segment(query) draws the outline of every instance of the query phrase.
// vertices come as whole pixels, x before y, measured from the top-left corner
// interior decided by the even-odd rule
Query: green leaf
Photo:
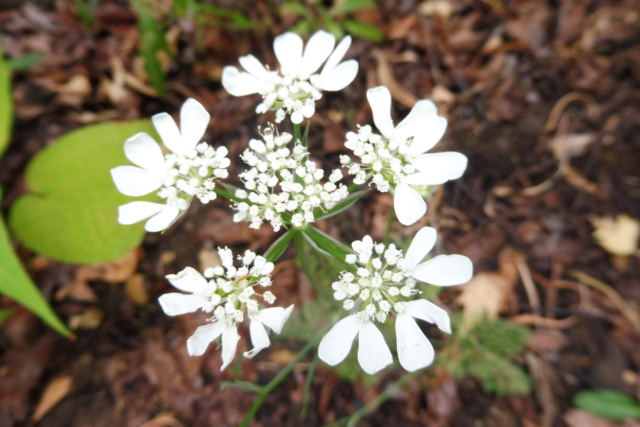
[[[55,314],[36,286],[32,281],[23,268],[19,260],[13,251],[4,222],[0,218],[0,293],[7,295],[33,312],[57,332],[65,336],[71,335],[71,333]]]
[[[223,381],[220,386],[220,390],[224,390],[224,389],[229,387],[251,392],[260,393],[264,387],[247,381]]]
[[[105,123],[88,126],[64,135],[53,145],[46,148],[31,161],[26,172],[26,183],[32,193],[21,197],[13,205],[10,211],[10,224],[16,235],[28,248],[57,260],[74,263],[95,263],[111,261],[123,257],[128,250],[140,244],[144,235],[143,223],[125,226],[117,222],[117,207],[134,200],[117,191],[110,174],[110,169],[129,163],[124,155],[123,144],[126,139],[139,132],[146,132],[155,137],[155,132],[150,120],[140,120],[121,123]],[[151,195],[147,200],[154,200],[155,196]]]
[[[14,313],[14,310],[10,309],[0,309],[0,325],[2,325],[2,323]]]
[[[11,137],[11,131],[13,123],[13,102],[11,88],[11,74],[3,56],[1,46],[0,47],[0,157],[8,145]]]
[[[364,39],[372,41],[379,43],[384,40],[384,36],[377,26],[350,19],[342,21],[343,26],[347,32],[355,37]]]
[[[134,0],[133,5],[135,10],[138,15],[138,24],[141,34],[140,46],[139,51],[144,60],[144,68],[150,79],[153,86],[160,95],[166,94],[166,84],[164,72],[158,58],[158,54],[163,51],[170,53],[164,30],[156,19],[148,12],[147,7],[141,0]]]
[[[314,213],[316,220],[325,219],[335,215],[347,209],[355,203],[367,193],[370,189],[365,189],[350,194],[344,199],[339,202],[332,208],[326,211],[316,210]]]
[[[344,263],[347,255],[352,253],[351,249],[340,242],[336,241],[335,239],[323,232],[312,226],[307,225],[302,231],[310,240],[316,248],[329,254]]]
[[[299,229],[295,228],[291,228],[285,233],[276,240],[267,250],[264,255],[268,262],[275,262],[285,250],[286,250],[294,236],[298,233]]]
[[[579,408],[604,418],[615,420],[620,420],[640,418],[640,403],[627,395],[614,390],[603,389],[599,390],[588,390],[582,391],[575,395],[572,402]]]
[[[41,53],[31,53],[19,57],[6,60],[6,64],[9,69],[13,71],[25,71],[31,68],[36,65],[45,58],[45,55]]]
[[[346,0],[337,4],[328,11],[331,16],[336,16],[342,14],[351,13],[359,10],[374,9],[377,7],[375,2],[370,0]]]
[[[303,17],[309,21],[313,20],[313,15],[311,11],[307,6],[302,3],[294,1],[284,2],[280,7],[280,12],[292,13]]]

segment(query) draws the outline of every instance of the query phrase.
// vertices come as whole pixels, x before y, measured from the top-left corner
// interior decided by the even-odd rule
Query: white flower
[[[197,197],[204,204],[216,198],[214,179],[219,178],[226,178],[229,161],[226,147],[220,147],[216,150],[204,142],[200,142],[208,125],[210,117],[202,105],[193,99],[188,99],[183,105],[180,112],[181,130],[168,113],[155,114],[152,118],[153,123],[164,144],[172,153],[164,156],[162,150],[152,137],[142,131],[125,141],[124,150],[128,159],[137,166],[120,166],[111,170],[112,177],[118,190],[125,195],[137,197],[159,190],[158,196],[166,200],[166,204],[161,204],[143,201],[134,201],[119,207],[119,222],[123,224],[131,224],[148,219],[144,229],[151,232],[165,230],[187,209],[192,198]]]
[[[413,318],[435,323],[443,332],[451,333],[449,318],[445,311],[424,299],[407,301],[412,297],[422,292],[416,288],[416,280],[440,286],[448,286],[467,282],[472,277],[472,264],[468,258],[460,255],[441,255],[420,264],[436,242],[436,230],[425,226],[415,236],[405,256],[393,245],[375,244],[369,235],[352,243],[353,254],[348,255],[347,263],[353,264],[357,274],[345,271],[341,272],[339,281],[332,283],[335,299],[343,302],[343,309],[352,310],[355,306],[360,311],[338,322],[321,341],[319,357],[331,365],[341,362],[346,356],[356,335],[360,338],[359,362],[366,372],[373,373],[391,363],[391,356],[380,331],[374,326],[374,322],[384,322],[395,311],[398,354],[401,365],[410,372],[430,365],[435,357],[433,348]]]
[[[239,71],[235,66],[228,66],[223,69],[222,84],[229,93],[235,96],[241,96],[258,93],[262,96],[263,102],[257,106],[256,112],[262,114],[269,110],[276,110],[276,123],[282,121],[286,115],[290,115],[293,123],[301,123],[304,117],[309,118],[315,113],[315,101],[321,98],[321,91],[339,91],[352,82],[358,70],[358,64],[354,59],[340,63],[351,43],[351,39],[348,35],[335,47],[335,36],[321,30],[312,35],[303,51],[303,41],[296,33],[287,32],[274,39],[274,50],[280,65],[279,71],[273,71],[266,68],[252,54],[239,58],[239,62],[246,71]],[[324,67],[318,75],[317,72],[324,62]]]
[[[438,286],[446,286],[459,285],[467,282],[471,279],[473,272],[473,266],[469,258],[461,255],[439,255],[423,263],[420,263],[433,248],[437,238],[437,233],[435,229],[430,227],[424,227],[418,231],[408,250],[404,259],[404,274],[422,282]]]
[[[194,312],[198,310],[214,314],[208,324],[198,328],[187,341],[187,352],[193,356],[203,355],[210,343],[222,337],[222,370],[233,360],[239,338],[237,327],[245,319],[245,311],[250,321],[250,332],[254,349],[245,353],[245,357],[252,357],[263,349],[269,346],[268,328],[279,334],[293,309],[293,304],[286,309],[279,307],[262,308],[256,298],[261,296],[266,303],[272,304],[276,299],[271,291],[265,291],[259,294],[257,289],[271,286],[270,274],[274,267],[273,263],[249,250],[238,258],[242,264],[239,268],[234,266],[233,253],[227,248],[219,248],[218,252],[222,265],[211,267],[205,270],[204,276],[191,267],[186,268],[178,274],[166,276],[173,286],[189,294],[171,293],[162,295],[158,300],[165,314],[172,316]]]
[[[387,87],[381,86],[367,90],[367,97],[372,110],[374,122],[381,135],[373,133],[370,126],[361,126],[358,133],[348,132],[345,146],[353,151],[361,160],[361,164],[350,164],[349,173],[355,176],[354,183],[364,183],[369,177],[380,192],[394,191],[394,208],[399,221],[405,225],[411,225],[425,214],[427,207],[425,201],[415,187],[421,187],[437,185],[460,177],[467,167],[467,157],[457,152],[427,153],[440,139],[446,130],[447,123],[446,119],[437,115],[437,110],[433,102],[426,100],[419,100],[406,118],[395,127],[391,115],[391,95]],[[342,164],[349,165],[348,159],[341,159]]]
[[[270,341],[268,335],[268,328],[279,334],[284,324],[288,319],[292,311],[294,306],[291,304],[288,308],[276,307],[268,308],[260,310],[251,320],[250,325],[250,329],[251,341],[254,348],[249,351],[244,353],[244,357],[251,358],[258,354],[261,350],[270,346]]]
[[[359,345],[358,352],[358,361],[364,371],[370,374],[374,374],[393,362],[393,358],[381,332],[375,325],[364,316],[355,313],[339,321],[332,328],[323,338],[319,346],[319,358],[331,366],[335,366],[344,360],[350,351],[354,338],[358,336]]]
[[[322,184],[320,180],[324,178],[324,170],[320,168],[312,161],[306,159],[308,152],[299,140],[294,143],[293,149],[289,149],[288,145],[293,139],[292,135],[285,133],[278,135],[274,127],[268,127],[263,134],[264,142],[256,139],[249,141],[249,147],[241,154],[241,159],[252,168],[240,174],[246,190],[237,191],[235,196],[245,199],[234,206],[237,211],[234,217],[234,222],[251,221],[250,228],[259,228],[263,222],[269,222],[276,232],[283,226],[288,218],[293,226],[300,227],[315,221],[314,211],[318,210],[325,211],[331,209],[341,200],[348,196],[348,188],[339,182],[342,176],[339,170],[334,170],[329,177],[329,182]]]

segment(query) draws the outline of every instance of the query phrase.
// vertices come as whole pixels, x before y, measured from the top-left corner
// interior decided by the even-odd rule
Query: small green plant
[[[490,321],[485,320],[477,323],[471,330],[465,333],[454,331],[453,336],[446,343],[438,358],[440,365],[457,378],[469,375],[477,377],[486,391],[495,393],[499,395],[520,394],[528,394],[531,389],[531,381],[527,373],[519,366],[511,360],[515,356],[521,355],[530,335],[529,329],[523,326],[509,323],[501,319]],[[454,324],[462,324],[461,314],[454,317]]]
[[[637,419],[640,418],[640,402],[618,391],[606,389],[598,390],[585,390],[578,393],[574,396],[573,401],[574,405],[583,410],[604,418],[615,420]]]
[[[325,29],[340,39],[347,33],[355,37],[377,42],[383,41],[384,37],[383,33],[375,26],[358,20],[352,16],[353,12],[377,8],[376,2],[369,0],[349,0],[338,2],[328,9],[321,0],[314,0],[308,1],[298,0],[284,2],[280,8],[282,13],[290,13],[299,17],[298,23],[290,30],[302,35],[308,35],[319,29]]]

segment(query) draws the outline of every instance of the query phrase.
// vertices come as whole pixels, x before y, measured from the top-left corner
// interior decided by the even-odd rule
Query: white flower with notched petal
[[[187,340],[187,350],[190,355],[197,356],[203,355],[210,343],[222,337],[222,365],[221,370],[225,369],[234,358],[240,337],[237,331],[238,325],[245,319],[245,311],[250,321],[250,332],[253,349],[244,353],[245,357],[252,357],[271,344],[268,335],[269,329],[279,334],[293,309],[293,304],[287,308],[276,307],[262,308],[255,298],[261,297],[266,304],[273,304],[276,298],[271,291],[257,292],[255,288],[263,288],[271,286],[270,274],[273,270],[274,264],[248,250],[239,258],[243,265],[235,268],[232,251],[226,248],[219,248],[218,252],[222,264],[205,270],[204,275],[189,266],[178,274],[166,276],[172,285],[178,289],[187,293],[168,293],[161,296],[158,301],[166,315],[174,316],[194,312],[198,310],[213,314],[212,322],[196,329],[195,333]]]
[[[366,373],[373,374],[392,362],[392,357],[381,333],[373,322],[385,322],[390,314],[396,313],[397,352],[401,366],[408,371],[414,371],[430,365],[435,357],[433,347],[417,325],[415,319],[423,320],[437,325],[442,332],[451,333],[449,317],[444,310],[424,299],[406,301],[421,292],[415,288],[418,280],[438,286],[449,286],[467,282],[472,277],[472,264],[468,258],[460,255],[442,255],[421,263],[436,242],[436,230],[425,226],[417,233],[405,255],[392,244],[388,246],[374,243],[369,235],[351,244],[354,252],[346,257],[346,262],[356,267],[355,274],[343,270],[338,281],[333,283],[334,298],[343,302],[343,307],[348,310],[358,309],[359,311],[338,322],[320,342],[319,357],[328,364],[335,365],[341,362],[349,352],[353,341],[357,334],[359,341],[358,360]]]
[[[232,65],[224,68],[222,78],[222,84],[229,93],[235,96],[242,96],[257,93],[262,96],[263,102],[257,106],[256,112],[262,114],[269,110],[276,110],[276,122],[280,122],[289,114],[293,123],[301,123],[304,117],[309,118],[315,113],[315,102],[322,97],[321,91],[337,91],[342,89],[353,81],[357,73],[358,65],[354,59],[340,63],[351,43],[351,39],[348,35],[334,48],[336,41],[333,35],[321,30],[312,35],[303,51],[303,41],[296,33],[287,32],[274,39],[274,50],[281,67],[278,71],[270,70],[261,64],[252,54],[239,58],[239,62],[246,71],[241,71]],[[317,72],[323,63],[325,64],[321,72]]]
[[[461,176],[467,165],[467,157],[457,152],[427,153],[440,139],[444,133],[447,125],[447,120],[437,115],[437,110],[433,102],[426,100],[419,100],[406,118],[395,127],[391,117],[391,95],[387,87],[381,86],[368,90],[367,97],[372,109],[374,122],[381,135],[374,133],[369,125],[361,126],[358,133],[348,132],[345,146],[361,159],[361,163],[353,163],[348,156],[341,156],[341,162],[349,168],[349,173],[355,176],[354,183],[362,184],[369,180],[382,192],[394,191],[394,209],[399,221],[405,225],[412,225],[426,213],[427,206],[418,189],[443,183]]]
[[[228,177],[227,169],[230,163],[226,147],[220,147],[216,150],[201,140],[208,125],[210,117],[202,105],[193,99],[188,99],[183,105],[180,112],[181,126],[180,130],[170,115],[166,113],[157,114],[152,117],[152,121],[164,144],[172,153],[164,155],[159,145],[146,132],[139,133],[125,141],[124,150],[128,159],[137,166],[120,166],[111,170],[112,177],[118,190],[125,195],[137,197],[159,190],[158,196],[167,200],[165,204],[142,201],[134,201],[119,207],[119,223],[130,224],[146,220],[145,230],[152,232],[165,230],[187,209],[194,196],[204,204],[216,198],[214,179]]]

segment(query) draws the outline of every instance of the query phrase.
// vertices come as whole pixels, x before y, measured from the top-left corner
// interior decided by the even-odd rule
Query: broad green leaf
[[[151,122],[146,120],[118,123],[105,123],[88,126],[64,135],[53,145],[46,148],[34,158],[27,168],[26,183],[32,193],[21,197],[14,203],[10,211],[10,224],[16,235],[28,248],[57,260],[74,263],[95,263],[111,261],[123,257],[127,251],[140,243],[144,235],[143,223],[125,226],[117,222],[117,206],[136,200],[118,192],[111,178],[110,169],[116,166],[130,164],[124,155],[123,143],[129,137],[141,131],[156,136]]]
[[[3,56],[1,46],[0,47],[0,156],[2,155],[10,140],[13,121],[13,102],[11,88],[11,74]]]
[[[349,19],[341,22],[346,31],[354,37],[361,38],[379,43],[384,40],[384,36],[378,27],[355,20]]]
[[[24,306],[37,315],[57,332],[65,336],[71,335],[71,333],[64,324],[60,321],[38,289],[24,270],[20,261],[14,253],[6,228],[2,220],[0,218],[0,293],[8,296]]]
[[[366,189],[347,195],[347,197],[339,202],[331,209],[327,211],[317,210],[314,213],[316,220],[328,218],[337,214],[347,209],[355,203],[366,194],[370,190]]]
[[[332,16],[336,16],[342,14],[351,13],[359,10],[372,9],[376,8],[376,2],[369,0],[346,0],[342,2],[337,4],[329,10],[329,14]]]
[[[588,390],[582,391],[575,395],[573,399],[574,404],[579,408],[604,418],[615,420],[619,420],[640,418],[640,403],[627,395],[614,390],[603,389],[599,390]]]
[[[345,262],[347,255],[352,253],[349,247],[346,246],[325,233],[312,226],[307,225],[302,231],[317,248],[331,255],[340,261]]]
[[[285,233],[276,240],[267,250],[263,256],[270,262],[275,262],[285,250],[286,250],[294,236],[298,233],[299,229],[295,228],[291,228]]]
[[[158,58],[160,52],[165,52],[170,53],[164,30],[156,19],[148,12],[147,7],[141,0],[134,0],[133,5],[138,17],[138,25],[141,35],[140,46],[139,51],[144,60],[144,68],[150,79],[153,86],[160,95],[165,95],[166,91],[166,84],[164,72]]]

